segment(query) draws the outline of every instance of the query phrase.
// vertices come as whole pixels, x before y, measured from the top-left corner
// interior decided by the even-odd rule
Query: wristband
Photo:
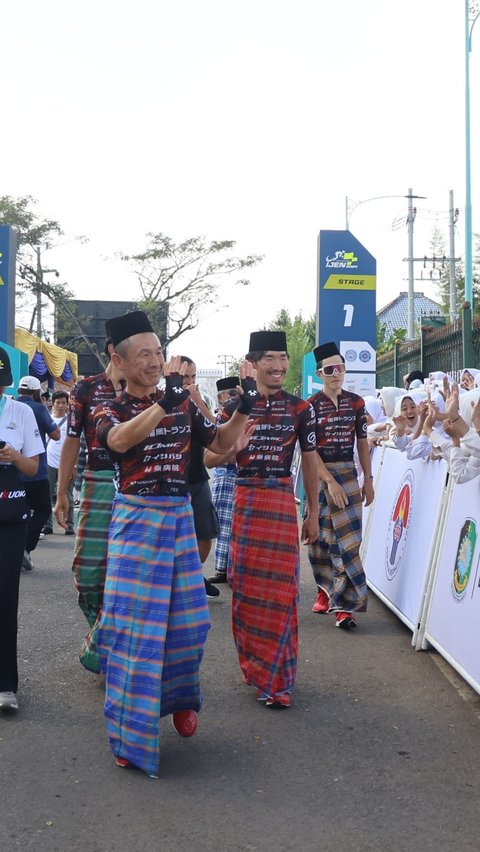
[[[157,404],[168,414],[184,402],[189,396],[188,390],[187,390],[182,387],[182,379],[179,373],[174,373],[166,376],[165,381],[165,391],[162,399],[157,400]]]
[[[373,480],[374,478],[374,476],[372,475],[370,475],[364,478],[369,479]]]
[[[241,380],[241,386],[243,390],[243,394],[240,397],[240,402],[237,408],[237,411],[242,414],[249,415],[251,412],[260,396],[258,392],[255,380],[251,377],[247,377]]]

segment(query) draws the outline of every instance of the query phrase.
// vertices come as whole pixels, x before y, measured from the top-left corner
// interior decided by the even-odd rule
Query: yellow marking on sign
[[[376,275],[350,275],[346,272],[341,274],[331,274],[324,285],[324,289],[350,290],[361,291],[371,291],[376,289]]]

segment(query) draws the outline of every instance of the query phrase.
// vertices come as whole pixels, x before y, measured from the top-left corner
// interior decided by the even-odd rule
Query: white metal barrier
[[[361,553],[369,587],[413,631],[412,643],[418,651],[434,646],[475,690],[480,693],[480,477],[462,485],[455,485],[449,480],[447,464],[442,460],[436,462],[408,461],[406,454],[390,448],[375,451],[373,458],[375,502],[364,514],[364,532]]]

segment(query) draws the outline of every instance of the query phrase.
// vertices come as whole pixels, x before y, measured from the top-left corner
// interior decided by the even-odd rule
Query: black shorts
[[[200,483],[189,484],[189,489],[193,511],[195,531],[197,540],[211,540],[218,537],[220,530],[219,522],[217,512],[213,505],[211,491],[209,481],[199,482]]]

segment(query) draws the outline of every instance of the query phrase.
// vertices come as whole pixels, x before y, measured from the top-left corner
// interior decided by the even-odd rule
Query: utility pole
[[[227,361],[232,359],[233,356],[232,356],[228,354],[218,355],[217,363],[222,364],[223,364],[224,376],[225,378],[227,375]]]
[[[453,191],[449,190],[449,248],[450,252],[449,263],[449,302],[450,322],[453,323],[458,316],[456,303],[457,299],[456,285],[455,246],[455,227],[459,214],[458,208],[454,209],[454,200]]]
[[[413,190],[410,188],[407,195],[408,201],[407,226],[408,230],[408,307],[407,330],[407,337],[410,341],[414,336],[414,271],[413,248],[413,227],[417,209],[413,207]]]
[[[37,258],[35,279],[36,293],[36,333],[38,338],[41,338],[42,334],[42,289],[41,287],[43,279],[43,274],[41,262],[41,250],[39,246],[35,249]]]

